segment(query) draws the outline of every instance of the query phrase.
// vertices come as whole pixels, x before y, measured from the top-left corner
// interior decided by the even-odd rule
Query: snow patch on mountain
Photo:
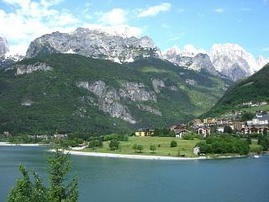
[[[265,64],[269,62],[269,59],[265,59],[261,56],[256,59],[253,55],[245,50],[237,44],[226,43],[228,44],[214,44],[208,53],[204,50],[200,49],[196,49],[193,45],[186,45],[182,50],[176,46],[163,52],[163,57],[172,63],[192,69],[196,71],[201,71],[202,68],[216,75],[219,74],[226,76],[232,80],[235,81],[239,79],[245,78],[253,74],[261,69]]]

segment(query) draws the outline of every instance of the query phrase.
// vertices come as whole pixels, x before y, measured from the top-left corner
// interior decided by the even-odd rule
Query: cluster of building
[[[226,132],[225,128],[229,127],[233,131],[239,134],[263,134],[265,130],[269,130],[269,114],[264,112],[258,112],[253,119],[243,122],[237,120],[231,119],[225,118],[227,119],[206,118],[202,120],[200,119],[195,119],[190,123],[188,125],[184,124],[180,124],[176,125],[170,127],[170,130],[174,131],[176,137],[182,138],[183,135],[190,132],[195,133],[204,137],[208,136],[212,133],[222,133]],[[134,134],[137,136],[150,136],[154,134],[154,130],[150,129],[140,129]]]
[[[196,134],[202,135],[204,137],[209,136],[213,129],[215,130],[212,132],[223,133],[225,132],[225,127],[229,127],[235,132],[239,134],[261,134],[266,130],[268,130],[269,122],[269,115],[268,113],[258,112],[260,113],[256,113],[254,118],[245,122],[242,122],[237,120],[225,119],[207,118],[202,120],[198,119],[193,120],[191,126],[192,130],[196,132]],[[176,126],[171,127],[171,128],[175,133],[177,137],[181,137],[184,133],[188,132],[187,127],[181,124]]]

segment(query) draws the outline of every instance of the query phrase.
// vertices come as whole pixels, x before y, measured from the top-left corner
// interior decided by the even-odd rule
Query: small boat
[[[257,155],[252,156],[255,158],[259,158],[261,156]]]

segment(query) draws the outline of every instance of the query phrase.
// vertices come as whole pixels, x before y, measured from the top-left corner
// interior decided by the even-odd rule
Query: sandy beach
[[[99,157],[116,158],[133,159],[137,159],[154,160],[193,160],[208,159],[205,157],[197,157],[193,158],[185,157],[176,157],[162,156],[144,155],[138,155],[120,154],[105,153],[93,152],[88,152],[78,151],[66,150],[65,152],[69,153],[72,155],[88,156],[95,157]]]
[[[39,144],[17,144],[6,142],[0,142],[0,146],[42,146]]]

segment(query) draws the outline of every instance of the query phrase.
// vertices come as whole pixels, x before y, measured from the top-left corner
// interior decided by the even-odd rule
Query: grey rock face
[[[0,61],[2,58],[2,61],[5,57],[5,55],[9,50],[8,44],[6,39],[5,38],[0,36]]]
[[[219,71],[224,75],[229,77],[230,79],[234,81],[247,77],[251,75],[249,63],[244,59],[236,56],[233,56],[233,58],[231,58],[226,55],[219,55],[219,56],[214,58],[212,62],[221,67],[222,67]]]
[[[124,105],[120,103],[120,98],[118,93],[115,88],[110,87],[105,84],[105,82],[101,81],[97,81],[93,83],[91,83],[84,81],[80,81],[82,82],[77,82],[77,86],[80,87],[84,88],[88,90],[96,95],[98,100],[96,104],[95,102],[94,105],[97,105],[102,112],[108,113],[113,117],[120,118],[130,123],[135,124],[136,122],[132,117],[128,110],[127,106]]]
[[[129,99],[133,101],[150,101],[157,102],[157,99],[155,93],[146,90],[144,84],[140,83],[130,82],[124,82],[126,83],[122,84],[122,87],[119,92],[120,96],[125,99]]]
[[[160,89],[165,87],[165,85],[163,81],[162,80],[154,79],[153,78],[152,83],[153,87],[155,92],[158,93],[160,93]]]
[[[202,69],[204,69],[211,73],[211,74],[215,75],[219,75],[219,74],[216,70],[211,61],[209,56],[206,54],[201,53],[197,54],[197,55],[193,57],[192,61],[193,61],[191,65],[188,67],[191,69],[199,71]]]
[[[107,33],[97,30],[92,30],[85,28],[78,28],[71,34],[56,32],[49,34],[44,35],[39,38],[35,39],[30,45],[26,53],[26,57],[30,58],[44,54],[59,53],[74,53],[89,57],[111,60],[117,62],[131,62],[138,58],[143,57],[160,57],[160,51],[157,47],[149,37],[135,38],[137,37],[124,37],[116,35],[111,35]]]
[[[209,56],[207,54],[201,53],[196,54],[194,57],[186,56],[179,54],[178,54],[174,51],[170,50],[172,51],[168,51],[164,54],[164,58],[165,58],[169,61],[180,66],[184,66],[190,69],[192,69],[196,71],[201,71],[202,69],[206,70],[212,74],[215,75],[219,75],[219,74],[213,65],[211,61]]]
[[[13,68],[17,69],[16,74],[16,75],[29,74],[36,71],[49,71],[53,70],[53,68],[44,63],[40,63],[38,62],[33,65],[15,65]]]
[[[87,89],[89,91],[93,93],[97,96],[97,100],[95,103],[92,98],[90,103],[97,107],[102,111],[109,114],[113,117],[119,118],[130,123],[135,124],[136,122],[132,116],[128,107],[124,104],[126,101],[137,102],[149,102],[156,103],[157,99],[155,93],[151,91],[146,91],[144,84],[140,83],[132,82],[124,82],[121,88],[117,89],[113,87],[109,86],[103,81],[99,80],[91,83],[84,81],[77,82],[77,86],[81,88]],[[139,109],[161,116],[161,112],[148,105],[139,104],[141,105],[137,105]]]
[[[162,114],[159,110],[155,109],[152,107],[148,105],[147,105],[139,104],[141,105],[137,105],[139,109],[146,111],[159,116],[162,116]]]
[[[240,79],[245,78],[251,75],[256,72],[268,62],[268,59],[265,59],[262,57],[255,59],[253,55],[245,50],[237,44],[214,44],[211,49],[209,53],[205,52],[201,53],[202,50],[197,50],[194,48],[180,50],[176,48],[172,48],[163,53],[163,57],[169,61],[180,66],[184,66],[193,70],[198,71],[204,69],[214,75],[226,77],[234,81]]]

